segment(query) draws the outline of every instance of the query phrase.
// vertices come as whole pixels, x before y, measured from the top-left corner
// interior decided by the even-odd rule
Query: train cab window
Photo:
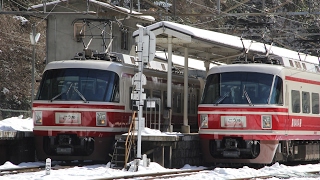
[[[293,113],[300,113],[300,92],[296,90],[292,90],[291,93],[292,110]]]
[[[217,105],[222,104],[244,104],[248,105],[265,104],[269,103],[270,96],[274,79],[274,75],[265,73],[251,72],[226,72],[224,73],[216,74],[212,74],[208,76],[205,87],[201,103],[206,104],[213,104]],[[282,83],[279,79],[279,86],[274,88],[280,88]],[[281,93],[275,94],[273,95],[280,97]],[[278,99],[272,103],[278,103]]]
[[[319,94],[317,93],[312,93],[311,97],[312,99],[312,114],[319,114]]]
[[[64,69],[52,69],[48,70],[44,73],[42,81],[39,88],[39,91],[36,97],[38,100],[65,101],[95,101],[116,102],[120,101],[117,94],[119,93],[119,76],[115,72],[104,70],[81,68],[66,68]]]
[[[209,76],[208,76],[206,84],[202,98],[201,103],[206,104],[213,104],[215,101],[220,95],[220,91],[222,91],[225,89],[225,85],[221,85],[220,87],[220,74],[213,74]]]
[[[302,91],[302,112],[305,113],[310,113],[310,94],[311,93],[307,92]]]
[[[270,104],[275,104],[282,105],[283,103],[283,83],[281,78],[277,76],[276,75],[273,88],[270,100]]]

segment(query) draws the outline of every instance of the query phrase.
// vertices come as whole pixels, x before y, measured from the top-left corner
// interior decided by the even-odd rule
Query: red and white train
[[[115,134],[120,134],[128,132],[128,128],[130,123],[133,110],[133,101],[131,100],[132,84],[132,78],[138,69],[134,58],[127,55],[113,53],[110,60],[69,60],[52,62],[47,65],[44,71],[37,95],[33,103],[34,132],[37,158],[43,160],[49,157],[53,160],[62,160],[66,161],[77,160],[84,160],[105,161],[109,159],[108,154],[113,150],[114,138]],[[152,61],[144,69],[144,73],[147,78],[147,84],[143,87],[147,98],[157,98],[161,100],[156,102],[156,117],[161,114],[161,125],[167,125],[162,115],[163,110],[166,108],[167,84],[167,64],[159,62]],[[179,74],[173,74],[172,79],[172,95],[173,99],[172,110],[172,124],[174,128],[180,128],[183,123],[183,75]],[[198,130],[197,119],[197,106],[200,99],[200,83],[198,79],[189,77],[189,116],[188,118],[191,128]],[[148,115],[148,112],[144,111],[144,116]],[[146,125],[150,126],[149,121],[146,121]]]
[[[211,68],[208,74],[202,99],[198,107],[199,132],[204,159],[206,163],[248,163],[267,164],[275,162],[302,161],[320,160],[320,117],[319,110],[320,76],[319,65],[298,60],[275,56],[269,56],[264,63],[237,64],[223,65]]]

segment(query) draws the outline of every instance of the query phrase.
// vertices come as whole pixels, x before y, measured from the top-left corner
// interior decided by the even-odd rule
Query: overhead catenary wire
[[[239,17],[237,15],[233,14],[226,13],[224,12],[219,12],[223,15],[216,15],[217,17],[216,19],[212,19],[208,21],[204,22],[197,23],[193,24],[194,23],[189,23],[190,26],[195,26],[202,25],[206,23],[211,23],[213,22],[229,16],[222,16],[228,14],[231,16]],[[291,22],[300,24],[301,25],[306,25],[306,23],[293,19],[285,17],[272,13],[270,14],[266,13],[265,15],[270,17],[274,17],[283,19]],[[237,3],[247,7],[254,10],[264,13],[265,12],[260,9],[256,8],[252,6],[250,6],[236,0],[232,0],[235,1]],[[282,31],[281,32],[293,34],[296,37],[303,38],[305,38],[298,33],[299,32],[286,31],[282,29],[279,28],[278,31]],[[286,48],[290,49],[294,49],[294,47],[290,47],[287,45],[286,45],[278,40],[275,40],[275,42]],[[202,7],[204,7],[204,5],[197,3],[191,0],[188,0],[188,2],[196,5]],[[211,8],[212,12],[216,13],[216,9]],[[272,39],[274,39],[274,37],[269,36],[271,35],[265,35],[268,37]],[[316,48],[318,45],[314,43],[310,43],[313,44]],[[253,21],[246,19],[250,22],[255,22]],[[278,23],[279,27],[280,26],[282,25]],[[249,15],[250,13],[246,14]],[[277,23],[277,21],[274,22]],[[295,5],[297,6],[296,3]],[[205,8],[208,9],[210,8]],[[263,15],[262,13],[261,15]]]

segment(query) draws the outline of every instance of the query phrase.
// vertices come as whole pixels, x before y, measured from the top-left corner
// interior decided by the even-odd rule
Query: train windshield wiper
[[[73,87],[73,89],[76,93],[77,91],[77,93],[86,104],[87,101],[86,99],[81,92],[80,91],[79,92],[77,88]]]
[[[221,97],[216,101],[215,105],[217,105],[221,102],[227,97],[229,97],[230,93],[230,91],[226,92],[223,96],[219,96]]]
[[[51,102],[58,98],[60,96],[65,93],[66,93],[67,95],[70,90],[72,86],[72,82],[67,90],[60,91],[62,92],[60,93],[54,97],[50,100]]]
[[[254,106],[253,105],[249,96],[246,90],[245,91],[245,86],[244,84],[242,98],[244,98],[244,95],[246,97],[247,101],[248,102],[250,106]]]

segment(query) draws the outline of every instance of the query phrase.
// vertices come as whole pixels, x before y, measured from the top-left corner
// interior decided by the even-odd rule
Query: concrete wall
[[[74,36],[74,22],[82,23],[84,18],[93,23],[85,27],[85,36],[84,41],[87,46],[92,34],[93,38],[89,47],[91,49],[100,52],[104,51],[103,43],[101,35],[103,30],[105,30],[105,39],[107,47],[112,36],[114,41],[112,42],[111,51],[121,53],[130,54],[131,48],[135,44],[135,40],[131,37],[133,32],[139,28],[135,27],[137,23],[142,24],[146,23],[151,25],[151,22],[144,21],[133,17],[128,18],[121,14],[118,17],[114,12],[111,14],[105,13],[99,16],[87,14],[82,14],[62,13],[64,14],[54,13],[50,14],[47,18],[47,31],[46,35],[47,41],[47,63],[53,61],[70,59],[73,58],[76,53],[83,51],[84,47],[83,42],[77,42]],[[128,50],[121,49],[121,31],[122,27],[128,31]],[[72,4],[72,8],[82,11],[86,11],[86,3],[81,3],[82,1]],[[66,12],[68,9],[64,7],[56,7],[53,12]],[[91,5],[89,10],[97,12],[99,11],[98,5],[93,6]],[[109,25],[104,26],[104,19],[106,23],[108,19],[112,20],[111,29]],[[115,20],[116,18],[122,25],[120,29],[119,24]],[[95,21],[99,19],[103,21]],[[73,10],[70,7],[70,12]]]

